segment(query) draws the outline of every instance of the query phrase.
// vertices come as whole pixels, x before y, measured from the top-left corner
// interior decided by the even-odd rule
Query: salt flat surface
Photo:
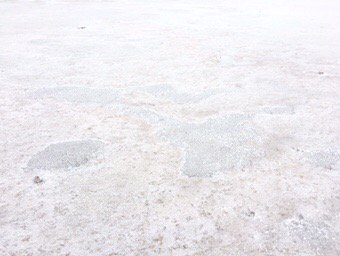
[[[231,1],[175,0],[127,0],[123,1],[1,1],[0,7],[0,255],[203,255],[263,255],[334,256],[340,254],[340,178],[340,29],[340,2],[335,0],[252,0]]]

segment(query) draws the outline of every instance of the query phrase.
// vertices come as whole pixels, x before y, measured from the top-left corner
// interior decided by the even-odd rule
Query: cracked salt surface
[[[114,105],[117,111],[128,116],[133,116],[159,127],[158,135],[182,150],[183,163],[181,167],[181,172],[190,177],[209,177],[217,173],[224,173],[234,170],[240,171],[251,168],[270,155],[272,150],[276,145],[270,144],[270,134],[266,134],[254,121],[256,115],[246,114],[233,114],[211,118],[199,123],[191,123],[180,121],[153,108],[129,105],[126,100],[132,97],[130,93],[139,92],[151,95],[161,102],[170,101],[179,104],[187,104],[199,103],[213,95],[223,95],[223,91],[218,89],[209,89],[202,92],[179,92],[169,85],[155,85],[136,87],[99,89],[82,87],[58,87],[42,89],[35,92],[33,96],[37,98],[46,97],[69,101],[78,104],[85,104],[92,103],[104,105],[108,104]],[[309,162],[317,166],[332,169],[339,159],[338,152],[313,152],[305,155]],[[285,105],[263,106],[262,111],[270,115],[294,114],[294,107]]]
[[[60,100],[64,100],[79,104],[95,103],[103,105],[110,104],[115,106],[117,111],[129,116],[134,116],[160,127],[159,135],[182,150],[183,156],[182,173],[190,177],[209,177],[217,173],[224,173],[233,170],[243,170],[252,166],[268,156],[271,150],[268,135],[264,137],[264,132],[253,123],[254,115],[238,114],[227,115],[222,117],[209,118],[205,121],[200,123],[188,123],[177,120],[170,116],[159,113],[156,109],[152,109],[141,106],[132,106],[123,101],[130,98],[132,92],[141,92],[151,95],[161,102],[169,100],[178,104],[191,104],[198,103],[214,95],[223,95],[223,91],[219,89],[209,89],[202,92],[178,92],[173,86],[165,85],[155,85],[151,86],[100,89],[81,87],[57,87],[41,89],[32,94],[34,98],[50,97]],[[332,169],[339,159],[339,154],[333,152],[317,152],[306,154],[307,160],[317,166]],[[270,115],[294,114],[294,107],[287,105],[263,106],[262,111]]]
[[[84,88],[53,88],[52,90],[48,89],[41,95],[50,95],[57,98],[79,103],[85,102],[122,104],[121,110],[126,114],[137,116],[143,119],[156,123],[162,119],[160,136],[165,137],[165,139],[184,150],[182,173],[190,177],[209,177],[216,173],[220,172],[224,173],[231,170],[243,170],[250,167],[257,162],[266,156],[265,138],[262,131],[256,127],[252,120],[254,116],[242,114],[237,114],[216,118],[211,118],[201,124],[180,122],[168,116],[163,118],[162,115],[140,107],[132,107],[123,103],[122,97],[130,92],[132,88],[124,89],[111,89],[99,90]],[[188,104],[192,101],[197,102],[217,93],[217,90],[206,90],[204,94],[178,93],[170,86],[151,86],[149,87],[135,88],[135,90],[150,93],[164,100],[169,100]]]

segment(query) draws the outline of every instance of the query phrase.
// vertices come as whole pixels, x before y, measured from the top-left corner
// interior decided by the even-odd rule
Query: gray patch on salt
[[[133,116],[140,118],[158,126],[158,134],[163,140],[171,143],[175,146],[184,149],[184,162],[180,172],[190,177],[209,177],[219,172],[224,173],[231,170],[243,170],[251,167],[259,161],[267,157],[272,149],[268,143],[269,137],[264,135],[263,131],[255,125],[252,115],[238,114],[234,114],[222,117],[209,119],[202,123],[184,123],[180,121],[143,108],[134,108],[129,111],[125,109],[124,113]]]
[[[177,91],[173,86],[165,85],[156,85],[152,86],[143,86],[141,87],[133,86],[121,88],[99,88],[101,89],[84,87],[59,87],[45,88],[35,91],[33,95],[34,98],[48,97],[80,104],[92,103],[104,105],[111,104],[121,104],[123,97],[128,95],[129,93],[138,92],[145,92],[155,97],[171,101],[178,104],[196,103],[219,93],[221,93],[221,89],[218,88],[206,90],[201,92],[189,93]]]
[[[314,166],[325,168],[330,170],[334,168],[334,167],[340,159],[340,156],[338,152],[334,150],[328,150],[326,151],[319,151],[306,153],[306,156],[311,164],[316,165]]]
[[[323,252],[327,251],[334,252],[335,248],[335,234],[331,230],[329,226],[324,223],[314,222],[315,221],[310,221],[303,219],[297,219],[294,218],[286,220],[284,223],[287,230],[288,228],[288,233],[293,239],[303,243],[307,243],[309,247]],[[329,255],[334,255],[332,254],[326,254]]]
[[[28,163],[27,167],[31,169],[59,169],[77,167],[86,164],[103,146],[105,144],[99,141],[87,140],[82,141],[77,141],[63,142],[50,145],[42,151],[32,156]]]
[[[290,114],[294,114],[295,112],[295,110],[293,106],[282,105],[278,105],[276,106],[267,106],[262,109],[265,113],[275,115]]]
[[[185,92],[181,92],[177,90],[172,86],[166,85],[155,85],[153,86],[145,87],[144,91],[158,98],[163,98],[171,101],[178,104],[197,103],[214,95],[222,92],[222,90],[218,88],[215,88],[199,92],[189,93]]]
[[[236,114],[221,118],[212,119],[200,124],[183,124],[176,127],[167,129],[163,131],[163,135],[176,145],[185,149],[185,161],[182,170],[183,174],[192,177],[208,177],[219,172],[225,172],[231,170],[240,170],[251,167],[254,162],[265,157],[266,153],[265,139],[255,126],[251,116],[247,115],[238,115]]]

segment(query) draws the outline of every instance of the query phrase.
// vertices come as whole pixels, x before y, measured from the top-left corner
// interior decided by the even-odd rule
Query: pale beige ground
[[[340,122],[339,102],[340,66],[340,4],[337,0],[221,1],[185,0],[186,1],[89,1],[52,2],[46,1],[5,1],[0,3],[0,255],[68,255],[72,256],[101,255],[218,255],[337,256],[340,252],[339,148]],[[89,156],[87,149],[73,141],[101,141],[102,148]],[[61,145],[71,145],[67,150]]]

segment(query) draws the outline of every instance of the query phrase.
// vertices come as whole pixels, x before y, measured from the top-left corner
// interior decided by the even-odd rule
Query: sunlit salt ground
[[[0,2],[0,144],[0,255],[268,255],[338,255],[340,251],[339,150],[340,120],[339,111],[340,3],[332,0],[263,1],[202,1],[91,1],[64,2],[58,1]]]

